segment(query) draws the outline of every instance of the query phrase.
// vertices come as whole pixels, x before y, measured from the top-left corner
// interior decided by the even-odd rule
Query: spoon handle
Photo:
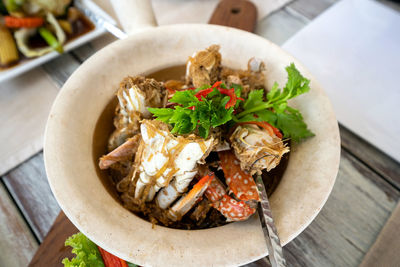
[[[258,212],[259,216],[262,226],[262,228],[267,246],[270,260],[272,267],[277,267],[286,266],[286,261],[284,257],[278,234],[274,223],[270,206],[264,184],[261,176],[257,176],[256,181],[257,188],[260,193],[261,201],[258,205]]]

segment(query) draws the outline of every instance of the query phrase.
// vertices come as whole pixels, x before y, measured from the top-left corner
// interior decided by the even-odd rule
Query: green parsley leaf
[[[166,123],[169,123],[170,118],[173,116],[174,112],[174,110],[173,109],[163,108],[148,108],[148,111],[152,113],[157,119]]]
[[[264,89],[260,89],[258,90],[254,90],[249,93],[247,98],[243,106],[243,107],[245,110],[263,104]]]
[[[169,101],[178,104],[173,108],[147,108],[157,119],[169,124],[173,127],[171,133],[186,134],[193,132],[197,132],[201,137],[206,138],[208,137],[211,127],[217,127],[226,123],[232,120],[232,116],[234,109],[233,107],[226,109],[225,106],[231,98],[227,95],[221,94],[219,90],[215,89],[205,97],[203,96],[201,100],[198,100],[195,94],[200,91],[211,87],[208,84],[194,90],[178,91],[174,95]],[[236,94],[240,94],[242,89],[240,85],[235,85]],[[225,84],[220,86],[225,88]]]
[[[277,119],[276,126],[279,130],[280,128],[284,134],[284,136],[288,136],[289,137],[296,142],[298,142],[302,139],[309,137],[314,136],[314,135],[311,131],[307,129],[307,126],[300,114],[300,113],[296,114],[290,113],[279,113],[281,114],[277,114]]]
[[[169,123],[174,125],[173,130],[172,128],[171,133],[174,133],[187,134],[191,132],[195,129],[197,125],[197,121],[193,115],[192,110],[178,106],[175,106],[175,111],[171,117],[168,122]]]
[[[174,103],[180,104],[184,107],[188,107],[200,101],[195,97],[195,91],[193,90],[186,90],[184,91],[177,91],[169,101],[169,102]]]

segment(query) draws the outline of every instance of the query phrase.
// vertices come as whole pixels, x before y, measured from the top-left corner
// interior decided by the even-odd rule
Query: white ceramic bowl
[[[189,55],[212,44],[220,44],[224,65],[234,68],[246,68],[248,59],[255,56],[265,61],[267,69],[267,85],[269,89],[276,80],[282,87],[286,81],[285,67],[293,61],[303,75],[311,79],[311,91],[289,103],[301,111],[307,124],[316,136],[293,146],[288,166],[280,183],[270,199],[273,215],[282,243],[286,244],[308,226],[322,208],[332,189],[338,169],[340,156],[340,144],[338,126],[330,103],[322,89],[309,72],[297,61],[277,46],[256,35],[227,27],[204,25],[176,25],[149,29],[112,44],[98,52],[78,68],[65,84],[55,101],[48,121],[45,138],[45,161],[48,178],[53,192],[63,211],[79,230],[104,249],[128,261],[147,266],[216,266],[239,265],[254,261],[266,255],[267,251],[258,217],[254,216],[244,222],[236,222],[220,227],[203,230],[176,230],[158,226],[153,230],[151,224],[123,208],[106,190],[96,173],[96,167],[92,157],[92,148],[94,128],[101,113],[114,95],[121,80],[128,75],[147,73],[171,66],[184,64]]]

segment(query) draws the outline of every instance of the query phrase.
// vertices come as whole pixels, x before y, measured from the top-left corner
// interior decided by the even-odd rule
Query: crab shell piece
[[[246,201],[254,200],[256,201],[260,201],[258,190],[253,178],[250,174],[246,172],[241,169],[240,163],[232,151],[224,151],[218,152],[219,157],[221,161],[221,166],[223,170],[225,176],[226,182],[229,188],[238,199]]]
[[[146,105],[146,97],[145,95],[138,86],[134,85],[131,88],[127,89],[121,89],[117,92],[117,96],[121,109],[121,113],[127,117],[129,123],[130,121],[130,115],[133,112],[137,111],[141,113],[145,118],[149,118],[152,114],[147,110]]]
[[[246,220],[250,216],[255,213],[255,209],[251,207],[243,201],[237,201],[231,197],[227,194],[224,186],[220,180],[216,176],[212,181],[209,186],[205,191],[205,195],[210,202],[213,208],[217,209],[220,213],[226,217],[228,221],[239,221]]]
[[[235,153],[235,155],[239,160],[241,169],[251,173],[252,174],[256,173],[260,174],[262,170],[266,169],[268,172],[279,164],[282,157],[285,153],[289,152],[289,148],[283,142],[281,138],[277,137],[273,131],[268,131],[265,129],[261,129],[255,125],[245,124],[247,125],[238,125],[230,137],[231,145]]]
[[[204,193],[214,178],[215,177],[212,173],[211,175],[207,175],[200,179],[189,192],[180,199],[177,203],[172,206],[168,212],[168,216],[171,220],[175,221],[180,219],[183,216],[197,203],[200,198]]]
[[[140,76],[134,77],[127,77],[120,83],[120,87],[117,92],[118,104],[116,108],[114,122],[115,130],[109,139],[108,147],[110,151],[121,145],[126,139],[140,133],[140,122],[143,118],[147,118],[151,117],[151,114],[146,107],[164,107],[167,101],[167,94],[163,84],[153,79],[150,79]]]
[[[221,64],[221,55],[218,51],[220,47],[217,45],[213,45],[206,49],[207,50],[198,51],[191,57],[189,59],[186,66],[186,79],[188,84],[193,84],[194,87],[198,87],[202,86],[206,84],[211,84],[217,81]]]

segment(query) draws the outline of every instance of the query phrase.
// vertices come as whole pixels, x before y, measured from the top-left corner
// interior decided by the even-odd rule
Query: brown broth
[[[122,202],[119,198],[119,194],[116,189],[116,181],[113,181],[109,171],[107,170],[102,170],[98,167],[99,159],[101,156],[107,153],[107,147],[108,139],[114,129],[113,122],[116,107],[118,103],[116,96],[112,101],[109,102],[101,114],[96,124],[93,136],[93,148],[92,152],[93,158],[93,162],[96,167],[97,173],[101,181],[107,190],[118,202],[122,204]],[[268,173],[264,172],[262,176],[266,189],[268,195],[271,196],[277,187],[287,166],[290,153],[288,153],[283,156],[279,165]],[[185,69],[185,65],[175,66],[163,69],[143,75],[149,78],[153,78],[159,81],[164,81],[172,79],[180,80],[184,77]],[[198,229],[195,225],[192,229]]]

